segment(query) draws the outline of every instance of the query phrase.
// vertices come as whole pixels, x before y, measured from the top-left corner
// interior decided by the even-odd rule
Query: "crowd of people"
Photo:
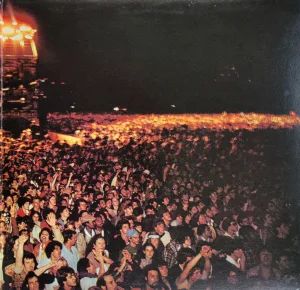
[[[296,289],[300,287],[299,265],[299,204],[289,196],[288,176],[291,169],[282,148],[269,143],[273,134],[284,134],[285,131],[267,130],[254,131],[238,130],[212,130],[208,128],[195,128],[184,125],[146,127],[140,122],[133,127],[127,122],[121,129],[115,124],[106,124],[100,128],[95,124],[83,122],[85,132],[93,132],[95,136],[86,140],[83,146],[69,145],[65,141],[39,140],[26,140],[26,134],[20,139],[4,138],[5,154],[3,159],[2,194],[0,202],[0,280],[2,289],[50,289],[81,290],[111,289],[201,289],[205,290],[224,289]]]

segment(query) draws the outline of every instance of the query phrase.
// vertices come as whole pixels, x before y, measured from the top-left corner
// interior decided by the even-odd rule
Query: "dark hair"
[[[49,228],[45,227],[43,228],[42,228],[39,234],[39,238],[41,238],[41,235],[43,231],[45,231],[49,233],[49,240],[51,240],[51,242],[54,238],[53,233]]]
[[[22,287],[21,289],[23,290],[27,290],[29,289],[28,285],[29,281],[29,279],[32,279],[34,277],[38,278],[39,281],[39,277],[32,271],[30,271],[26,276],[23,282]],[[40,286],[39,288],[41,288]]]
[[[62,244],[60,242],[56,241],[52,241],[46,246],[45,251],[47,258],[50,258],[52,253],[55,249],[56,245],[57,246],[61,247],[59,248],[62,249]]]
[[[68,240],[72,239],[73,235],[76,235],[76,232],[72,230],[66,230],[61,234],[63,234],[64,242],[65,244]]]
[[[60,206],[57,211],[56,216],[58,218],[60,218],[62,212],[67,208],[69,207],[64,206]]]
[[[235,220],[231,218],[226,218],[222,223],[222,227],[224,231],[227,231],[230,226],[231,226],[231,222],[235,222]]]
[[[101,234],[97,234],[93,236],[90,241],[87,245],[86,249],[85,256],[88,256],[89,253],[92,252],[93,248],[96,243],[97,240],[101,238],[102,239],[105,241],[105,239]]]
[[[51,213],[55,214],[54,210],[47,208],[45,208],[42,213],[43,219],[46,220],[48,215]]]
[[[223,253],[225,253],[227,255],[231,255],[234,251],[238,249],[242,249],[243,247],[242,248],[242,243],[240,241],[236,240],[232,240],[231,238],[227,238],[227,239],[223,241],[225,241],[223,249]]]
[[[121,219],[117,224],[117,230],[121,231],[119,230],[121,230],[123,225],[125,224],[129,224],[127,225],[130,226],[129,221],[126,219]]]
[[[165,224],[164,223],[162,219],[158,219],[154,221],[153,224],[153,228],[154,228],[161,224]]]
[[[181,264],[185,263],[188,257],[193,257],[195,256],[195,252],[192,249],[188,248],[181,248],[178,252],[177,258],[177,262],[180,264]]]
[[[97,286],[100,287],[105,287],[106,285],[106,280],[105,282],[104,277],[109,276],[110,276],[114,277],[113,272],[110,270],[108,270],[108,271],[99,277],[97,281]]]
[[[88,271],[87,269],[90,265],[90,262],[88,258],[82,258],[78,261],[77,265],[77,269],[78,273],[84,273]]]
[[[34,261],[35,265],[35,270],[37,266],[37,263],[36,258],[33,253],[26,251],[25,250],[23,256],[22,260],[23,266],[24,264],[25,259],[29,259],[27,260],[32,259]]]
[[[206,224],[200,224],[202,225],[198,225],[197,230],[197,235],[200,236],[205,232],[205,229],[209,226]]]
[[[59,285],[60,285],[61,287],[66,280],[66,276],[67,278],[68,274],[75,274],[75,272],[71,267],[67,266],[64,266],[59,269],[58,270],[56,274],[56,277]]]
[[[43,220],[41,219],[41,215],[40,212],[36,211],[32,211],[30,215],[31,218],[35,215],[37,214],[39,217],[39,221]]]

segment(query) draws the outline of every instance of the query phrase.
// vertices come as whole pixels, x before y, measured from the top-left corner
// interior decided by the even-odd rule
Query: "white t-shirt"
[[[85,277],[80,280],[80,286],[82,290],[88,290],[90,287],[95,286],[96,286],[97,282],[97,278],[93,278]]]

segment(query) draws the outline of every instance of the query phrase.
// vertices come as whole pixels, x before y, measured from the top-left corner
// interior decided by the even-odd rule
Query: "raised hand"
[[[46,220],[49,225],[53,228],[57,227],[56,226],[56,217],[54,213],[50,213],[47,218],[47,220]]]
[[[21,236],[20,235],[18,239],[20,244],[25,244],[28,239],[28,236],[22,235]]]

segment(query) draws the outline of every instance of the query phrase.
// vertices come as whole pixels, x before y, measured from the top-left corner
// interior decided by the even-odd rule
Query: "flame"
[[[5,35],[13,35],[15,33],[15,29],[14,28],[9,26],[6,26],[2,28],[2,33]]]

